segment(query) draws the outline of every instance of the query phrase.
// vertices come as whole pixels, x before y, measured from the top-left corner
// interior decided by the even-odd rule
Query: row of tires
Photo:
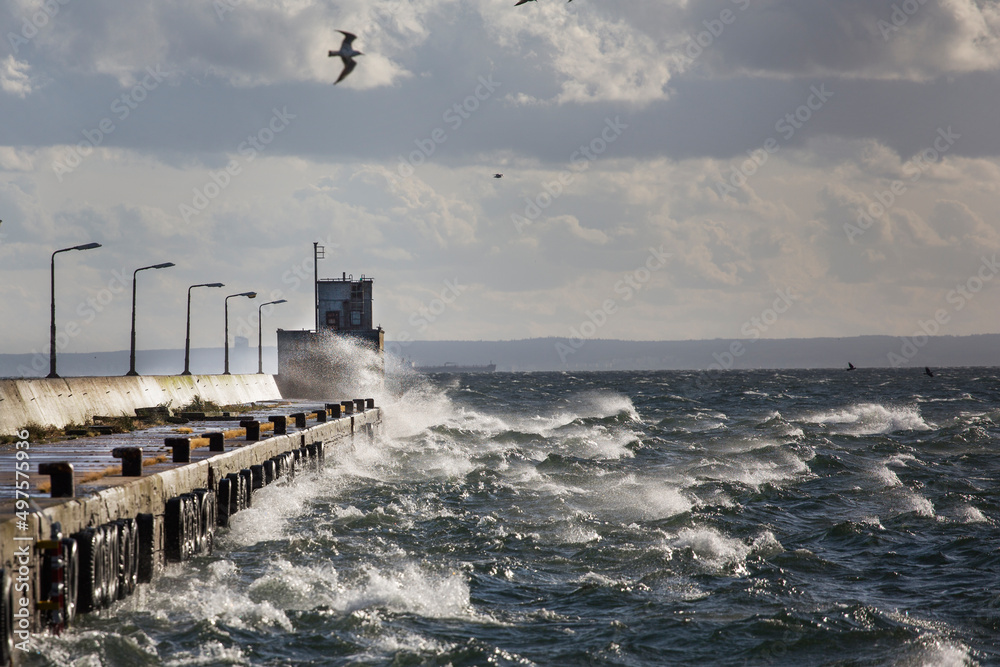
[[[59,524],[53,524],[51,539],[37,542],[34,546],[40,555],[38,600],[35,606],[44,616],[50,630],[58,634],[73,622],[77,614],[102,609],[133,594],[139,583],[150,581],[154,573],[155,541],[155,517],[151,514],[139,514],[134,518],[119,519],[96,527],[88,527],[67,537],[62,536]],[[198,554],[212,554],[216,527],[228,527],[231,515],[252,506],[254,491],[303,469],[320,467],[323,461],[323,443],[314,443],[273,457],[258,465],[229,474],[218,482],[215,491],[203,488],[171,498],[165,504],[163,526],[164,558],[169,561],[184,561]],[[25,558],[23,566],[0,570],[0,665],[9,665],[19,633],[26,635],[31,628],[28,615],[15,614],[15,581],[27,581],[31,574]],[[17,585],[18,599],[25,589]]]

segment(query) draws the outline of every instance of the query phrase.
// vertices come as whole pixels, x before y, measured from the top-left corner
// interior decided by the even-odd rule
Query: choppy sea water
[[[81,620],[69,634],[43,639],[30,665],[937,665],[1000,664],[1000,375],[997,369],[941,369],[933,379],[912,370],[841,371],[661,372],[551,373],[444,376],[408,382],[405,394],[378,399],[386,411],[383,435],[327,461],[326,470],[264,489],[219,537],[215,554],[174,566],[132,598]]]

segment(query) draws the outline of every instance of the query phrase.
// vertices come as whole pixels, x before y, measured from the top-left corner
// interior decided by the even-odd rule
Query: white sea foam
[[[809,467],[797,454],[785,448],[776,448],[772,447],[707,461],[690,471],[700,480],[705,480],[740,483],[756,488],[764,484],[782,484],[789,480],[800,478],[809,473]]]
[[[395,569],[383,569],[368,565],[363,568],[363,575],[359,581],[346,582],[340,587],[335,607],[348,613],[358,609],[381,608],[397,612],[412,613],[431,618],[459,618],[468,619],[474,617],[470,601],[469,586],[464,576],[458,572],[440,574],[429,572],[414,563],[407,563]]]
[[[216,640],[210,640],[198,646],[197,650],[189,651],[181,651],[162,664],[168,667],[193,667],[205,665],[217,665],[221,664],[232,665],[247,665],[252,664],[239,647],[227,647]],[[74,662],[74,666],[78,664]]]
[[[988,523],[989,521],[985,515],[978,509],[970,505],[963,504],[957,507],[954,511],[954,515],[956,520],[962,523]]]
[[[578,416],[593,417],[608,417],[624,413],[633,421],[641,421],[638,413],[631,398],[623,394],[611,391],[585,391],[569,399],[571,408]]]
[[[564,544],[583,544],[593,542],[599,542],[601,538],[600,534],[594,529],[581,525],[575,522],[568,522],[558,526],[553,532],[556,542]]]
[[[902,658],[896,663],[897,667],[969,667],[978,664],[973,658],[969,647],[960,642],[942,637],[924,637],[919,640],[919,645]]]
[[[860,403],[841,408],[815,413],[801,417],[804,422],[828,426],[835,432],[857,435],[870,435],[903,431],[923,431],[933,429],[923,420],[918,406],[886,406],[876,403]]]
[[[740,539],[728,537],[711,527],[683,528],[676,536],[667,538],[664,545],[671,557],[689,555],[692,563],[704,571],[714,573],[730,572],[741,575],[747,573],[746,560],[751,555],[769,557],[784,551],[783,547],[771,531],[764,531],[748,543]]]
[[[155,584],[157,595],[151,596],[147,601],[151,610],[158,618],[167,619],[187,618],[206,619],[239,628],[258,629],[278,627],[286,631],[292,631],[292,625],[284,611],[267,599],[255,600],[250,596],[248,588],[235,567],[214,567],[207,570],[207,581],[202,577],[192,577],[187,564],[170,564]]]
[[[230,530],[220,533],[219,538],[220,545],[226,548],[251,545],[261,541],[285,538],[289,519],[307,511],[307,503],[321,491],[327,493],[336,488],[321,482],[325,477],[310,472],[297,477],[294,483],[288,484],[269,485],[254,492],[253,499],[253,506],[235,514],[230,517]],[[338,480],[338,485],[344,481]]]
[[[689,511],[693,506],[693,501],[689,498],[673,483],[658,478],[644,478],[631,474],[619,476],[606,476],[593,479],[592,488],[582,492],[577,498],[576,502],[598,516],[618,522],[655,520],[667,518]]]
[[[743,567],[745,559],[751,551],[751,547],[739,539],[727,537],[713,528],[702,527],[682,529],[669,545],[674,550],[689,550],[693,561],[699,564],[706,571],[718,571],[731,568],[739,570]]]
[[[917,492],[904,487],[890,489],[885,497],[884,502],[891,513],[898,514],[914,513],[926,517],[934,517],[936,513],[932,501]]]
[[[904,485],[897,475],[884,464],[875,464],[870,468],[870,473],[880,485],[887,487],[899,487]]]

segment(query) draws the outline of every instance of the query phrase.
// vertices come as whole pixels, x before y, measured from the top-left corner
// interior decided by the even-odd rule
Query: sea
[[[383,430],[373,442],[359,440],[327,456],[325,469],[264,488],[218,537],[214,553],[171,566],[131,598],[84,618],[60,637],[40,637],[27,665],[325,665],[436,666],[855,665],[1000,665],[1000,370],[991,368],[936,369],[933,378],[916,369],[495,373],[404,377],[377,399],[384,412]]]

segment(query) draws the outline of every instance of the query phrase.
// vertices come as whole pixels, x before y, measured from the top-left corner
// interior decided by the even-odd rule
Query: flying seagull
[[[518,2],[514,5],[517,6],[518,6],[530,1],[536,1],[534,0],[518,0]]]
[[[346,78],[353,70],[356,65],[355,57],[363,54],[353,49],[353,42],[356,38],[356,35],[342,30],[336,30],[345,36],[338,51],[329,50],[328,57],[341,57],[344,64],[344,68],[339,77],[334,83],[335,85]]]
[[[501,173],[495,173],[493,176],[494,179],[499,179],[503,177],[503,174]]]
[[[847,370],[849,371],[854,370],[855,370],[856,367],[852,364],[854,363],[849,362]]]
[[[925,374],[930,377],[934,377],[934,376],[933,372],[928,368],[930,367],[925,367]]]

